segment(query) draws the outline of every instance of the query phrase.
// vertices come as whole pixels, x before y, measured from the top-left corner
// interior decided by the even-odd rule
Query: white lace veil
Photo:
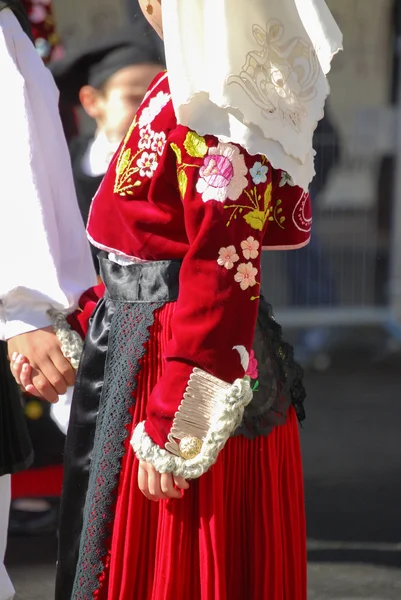
[[[329,87],[326,77],[334,54],[342,48],[342,35],[324,0],[162,0],[163,25],[167,64],[172,97],[178,122],[204,135],[213,134],[221,140],[238,143],[250,153],[266,155],[274,167],[287,171],[297,185],[306,190],[314,175],[312,137],[318,121],[322,118]]]

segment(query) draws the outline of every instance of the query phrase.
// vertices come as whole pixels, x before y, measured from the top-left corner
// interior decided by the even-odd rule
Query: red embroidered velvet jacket
[[[165,369],[148,402],[146,431],[161,447],[165,444],[177,409],[182,399],[192,370],[196,366],[229,383],[245,375],[237,347],[251,351],[261,288],[261,246],[273,249],[287,249],[304,246],[310,238],[311,214],[309,195],[293,185],[286,173],[274,170],[265,157],[249,155],[237,145],[222,143],[212,136],[202,137],[185,127],[177,125],[169,91],[167,75],[162,73],[157,79],[144,101],[123,143],[113,160],[93,203],[88,224],[88,234],[93,244],[107,251],[148,261],[171,259],[182,259],[179,296],[172,322],[172,338],[165,353]]]

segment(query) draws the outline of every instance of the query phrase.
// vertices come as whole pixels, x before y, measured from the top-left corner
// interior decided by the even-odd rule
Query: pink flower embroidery
[[[143,152],[140,159],[137,160],[137,165],[140,170],[140,177],[147,177],[152,178],[154,172],[157,168],[158,164],[155,153],[151,153]]]
[[[237,201],[248,184],[246,177],[248,170],[246,166],[244,157],[236,146],[229,144],[219,143],[217,147],[210,148],[202,166],[200,170],[200,176],[197,183],[196,189],[202,196],[203,203],[212,200],[223,202],[228,198],[233,201]]]
[[[160,155],[162,155],[166,144],[166,136],[164,132],[159,132],[161,133],[155,133],[153,139],[151,146],[151,151],[156,152]]]
[[[148,124],[145,128],[140,129],[139,133],[140,137],[138,144],[139,149],[150,149],[152,145],[155,138],[155,134],[152,130]]]
[[[235,262],[239,261],[239,256],[237,255],[235,247],[231,245],[226,248],[222,247],[219,251],[219,257],[217,261],[219,265],[224,267],[228,270],[233,268]]]
[[[46,10],[42,5],[38,4],[33,6],[32,7],[32,8],[29,15],[30,18],[32,23],[37,24],[41,23],[41,22],[45,21],[47,14]]]
[[[241,263],[237,268],[237,272],[234,278],[236,282],[240,284],[241,289],[245,291],[250,287],[257,285],[256,278],[258,271],[252,264],[251,261],[247,263]]]
[[[259,253],[258,250],[260,245],[258,241],[253,238],[255,237],[249,236],[245,241],[241,242],[241,249],[242,247],[244,257],[248,260],[257,258]]]
[[[248,368],[245,375],[246,375],[251,378],[250,379],[254,380],[258,378],[258,362],[255,356],[254,350],[251,350],[249,358],[249,363]]]

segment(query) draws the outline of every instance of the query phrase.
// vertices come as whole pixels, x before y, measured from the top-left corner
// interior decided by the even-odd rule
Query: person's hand
[[[38,390],[37,391],[32,382],[32,368],[29,364],[28,359],[22,355],[18,355],[18,353],[14,352],[10,359],[10,365],[11,371],[16,381],[21,388],[26,392],[37,397],[41,397],[41,395]]]
[[[63,355],[59,341],[52,327],[45,328],[15,336],[8,341],[8,354],[12,361],[13,357],[11,370],[16,380],[27,392],[45,399],[51,403],[58,402],[58,396],[66,393],[68,387],[74,385],[75,379],[75,372],[71,364]],[[21,357],[19,362],[15,362],[15,357]]]
[[[156,502],[160,500],[175,499],[180,499],[182,496],[182,491],[189,489],[189,483],[182,477],[178,477],[174,476],[170,473],[165,473],[161,474],[157,472],[154,466],[144,461],[140,461],[138,473],[138,484],[139,488],[146,498]]]

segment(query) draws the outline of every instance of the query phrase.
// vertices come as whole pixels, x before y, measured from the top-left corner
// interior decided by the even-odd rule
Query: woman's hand
[[[156,502],[160,500],[175,499],[180,499],[182,496],[182,491],[189,488],[189,483],[182,477],[176,477],[170,473],[165,473],[161,474],[157,472],[153,465],[144,461],[140,461],[138,473],[138,486],[142,493],[150,500]]]

